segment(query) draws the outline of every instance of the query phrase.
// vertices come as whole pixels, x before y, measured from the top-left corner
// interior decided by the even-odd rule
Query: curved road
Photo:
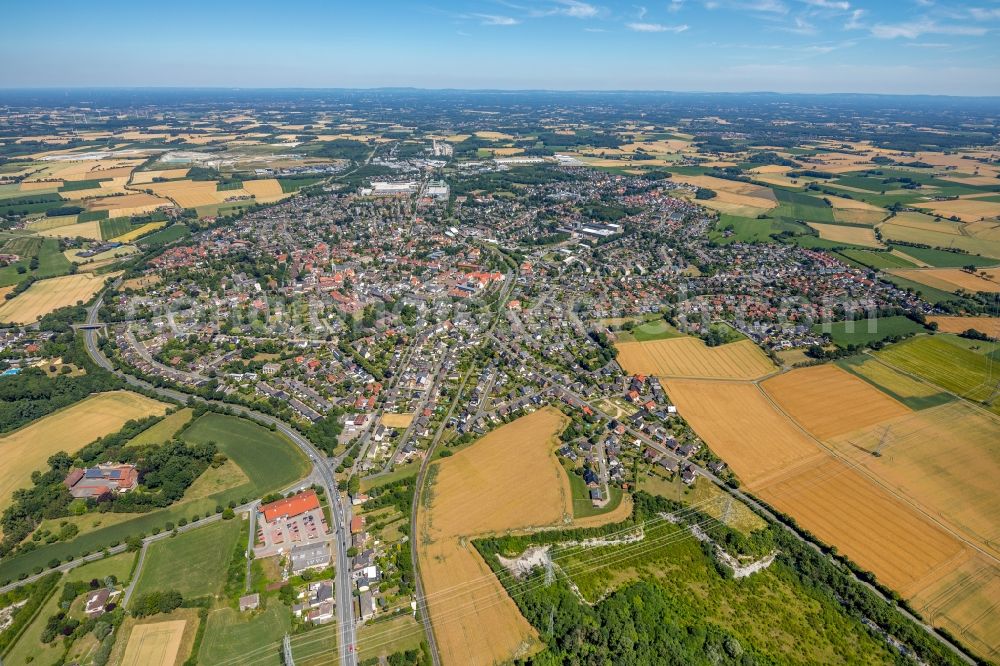
[[[183,404],[192,398],[201,402],[227,407],[234,412],[250,417],[259,422],[272,425],[298,446],[310,459],[323,482],[333,517],[336,539],[336,588],[340,662],[346,666],[357,666],[356,639],[356,625],[353,613],[353,597],[351,587],[351,563],[346,553],[349,546],[349,514],[338,491],[329,460],[296,430],[278,418],[238,405],[211,401],[172,389],[158,387],[116,369],[97,345],[97,331],[87,328],[84,333],[87,352],[95,363],[123,378],[128,384],[148,390]],[[87,324],[96,324],[98,311],[103,302],[103,294],[88,308]]]

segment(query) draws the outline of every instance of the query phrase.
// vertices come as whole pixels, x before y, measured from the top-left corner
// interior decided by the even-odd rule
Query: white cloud
[[[637,16],[640,21],[644,19],[648,12],[646,6],[636,6],[637,12]]]
[[[668,12],[676,12],[682,9],[683,7],[684,0],[671,0],[667,8]]]
[[[852,12],[850,17],[844,27],[845,29],[850,30],[860,29],[864,27],[861,21],[862,17],[866,14],[866,10],[862,9],[854,9]]]
[[[513,17],[489,14],[473,14],[473,16],[479,19],[482,25],[501,26],[511,26],[519,24],[519,20]]]
[[[689,29],[688,25],[684,24],[672,26],[656,23],[638,22],[626,23],[626,27],[630,30],[637,32],[655,33],[666,32],[680,33]]]
[[[1000,8],[991,8],[987,9],[981,8],[970,8],[969,13],[975,20],[986,21],[1000,19]]]
[[[586,2],[579,0],[556,0],[563,7],[556,9],[556,13],[575,18],[594,18],[601,12],[598,8]]]
[[[831,9],[843,11],[846,11],[850,9],[850,3],[845,0],[804,0],[805,3],[812,6],[824,9]]]
[[[914,21],[894,24],[877,24],[871,27],[871,35],[883,39],[894,39],[899,38],[914,39],[926,34],[940,34],[974,36],[984,35],[988,31],[985,27],[962,25],[941,25],[925,17]]]

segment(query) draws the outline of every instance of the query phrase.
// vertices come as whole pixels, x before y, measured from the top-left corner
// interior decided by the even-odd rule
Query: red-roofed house
[[[260,510],[268,523],[281,519],[285,519],[297,516],[309,511],[320,508],[320,504],[315,491],[311,489],[297,494],[289,498],[278,500],[262,506]]]

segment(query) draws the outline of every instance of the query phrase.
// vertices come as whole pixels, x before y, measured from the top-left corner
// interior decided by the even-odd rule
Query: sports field
[[[433,465],[420,503],[417,540],[420,570],[439,651],[445,666],[500,662],[533,653],[540,646],[537,636],[471,543],[473,536],[526,528],[559,524],[571,513],[569,482],[554,454],[558,435],[568,419],[554,408],[544,408],[490,432],[471,446]]]
[[[177,658],[182,639],[187,622],[183,620],[171,620],[169,621],[137,625],[132,629],[122,661],[122,666],[173,666]]]
[[[1000,338],[1000,317],[968,317],[946,316],[933,316],[928,318],[930,322],[938,323],[938,331],[953,333],[961,333],[972,328],[993,338]]]
[[[384,413],[382,416],[382,422],[385,426],[393,428],[405,428],[409,426],[413,418],[413,413]]]
[[[98,437],[117,431],[128,420],[166,413],[167,405],[139,394],[126,391],[113,391],[93,395],[67,408],[60,410],[0,438],[0,511],[9,506],[12,491],[29,486],[31,473],[46,467],[46,461],[54,452],[65,451],[72,455]]]
[[[833,436],[861,429],[888,419],[911,414],[911,410],[903,404],[880,391],[864,380],[832,364],[797,369],[771,378],[762,383],[763,388],[782,410],[818,439],[825,440]]]
[[[716,378],[739,379],[754,379],[762,377],[777,369],[769,359],[752,341],[744,340],[709,348],[699,338],[685,337],[641,342],[623,342],[615,344],[619,353],[616,360],[627,373],[664,377]]]
[[[41,280],[34,283],[25,291],[14,298],[0,305],[0,322],[25,324],[35,322],[43,316],[62,307],[74,305],[79,301],[86,302],[103,287],[108,275],[75,274]]]
[[[135,594],[139,595],[157,591],[174,590],[189,598],[220,593],[225,582],[227,566],[235,544],[240,535],[242,519],[238,517],[231,520],[223,520],[153,543],[148,547],[145,562],[136,586]]]

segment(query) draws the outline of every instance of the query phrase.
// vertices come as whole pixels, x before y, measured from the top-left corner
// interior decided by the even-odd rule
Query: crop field
[[[194,208],[200,206],[222,203],[227,197],[236,195],[241,191],[217,191],[216,181],[200,181],[182,180],[163,183],[153,183],[148,186],[157,196],[164,197],[172,200],[178,205],[184,208]]]
[[[99,221],[91,221],[89,222],[81,222],[53,227],[37,229],[36,232],[39,236],[52,237],[68,237],[72,238],[81,237],[92,240],[102,241]]]
[[[182,639],[187,622],[183,620],[171,620],[160,622],[137,625],[132,629],[122,661],[122,666],[172,666],[177,659]]]
[[[617,361],[627,373],[666,377],[756,379],[773,372],[776,368],[767,356],[751,341],[743,340],[714,347],[708,347],[699,339],[689,337],[640,342],[623,342],[615,344],[619,353]]]
[[[231,520],[223,520],[180,534],[175,537],[154,542],[148,547],[145,562],[136,586],[136,595],[159,591],[175,590],[189,598],[219,594],[225,581],[225,574],[234,545],[240,534],[242,520],[238,518]]]
[[[141,184],[152,183],[154,179],[159,178],[168,179],[179,179],[184,177],[190,169],[184,168],[177,168],[175,169],[167,169],[144,171],[137,171],[133,173],[132,180],[132,184]]]
[[[964,235],[956,231],[955,223],[946,221],[935,223],[933,217],[915,213],[903,213],[882,224],[879,228],[884,240],[899,241],[927,245],[933,248],[953,249],[994,258],[1000,258],[1000,240]],[[919,224],[912,222],[913,218],[904,216],[919,216],[923,223]],[[927,228],[927,221],[936,227]]]
[[[571,512],[569,481],[554,454],[558,435],[568,419],[560,412],[546,407],[491,432],[466,449],[433,465],[418,514],[418,528],[420,572],[428,600],[430,615],[442,660],[445,665],[504,661],[534,652],[539,644],[535,633],[469,540],[472,536],[562,523]]]
[[[254,196],[257,201],[263,203],[268,203],[280,200],[288,195],[284,191],[280,182],[275,179],[245,180],[242,189]]]
[[[904,253],[918,262],[935,267],[954,267],[959,268],[969,265],[974,265],[978,268],[984,266],[995,266],[1000,264],[1000,260],[992,258],[929,248],[900,246],[895,249]]]
[[[839,224],[825,224],[810,222],[809,226],[819,232],[820,238],[834,242],[869,247],[884,247],[877,239],[872,228],[858,226],[847,226]]]
[[[799,524],[826,543],[833,544],[862,567],[875,573],[880,581],[907,596],[928,576],[943,573],[938,569],[963,550],[962,543],[935,525],[925,516],[843,461],[825,453],[813,462],[777,476],[763,485],[750,483],[751,490],[781,511],[793,516]]]
[[[679,412],[708,444],[713,451],[727,462],[745,483],[756,486],[773,474],[821,457],[823,452],[807,435],[774,407],[760,389],[751,383],[704,380],[670,380],[662,382],[669,397],[677,406]]]
[[[37,232],[69,225],[77,223],[77,215],[62,215],[64,216],[44,217],[30,221],[25,224],[25,229],[29,231],[33,231]]]
[[[856,375],[915,411],[955,400],[953,397],[930,384],[896,370],[875,358],[865,355],[859,355],[840,360],[835,363],[843,369]]]
[[[858,377],[849,373],[834,365],[828,364],[793,370],[766,380],[761,386],[783,411],[818,439],[825,440],[837,435],[861,429],[892,418],[912,414],[910,409]]]
[[[83,249],[79,249],[67,250],[64,254],[68,260],[74,263],[79,264],[91,265],[97,263],[113,263],[113,259],[124,257],[138,252],[138,248],[133,245],[123,245],[97,254],[89,257],[83,257],[79,256]]]
[[[868,267],[879,269],[900,268],[907,268],[916,267],[915,263],[893,252],[863,250],[859,249],[847,248],[837,252],[848,259]]]
[[[383,413],[382,418],[382,422],[385,426],[393,428],[407,428],[413,420],[414,413]]]
[[[915,333],[924,330],[921,325],[903,316],[894,316],[890,317],[875,317],[868,319],[815,324],[812,332],[829,334],[833,342],[839,346],[844,347],[851,345],[861,345],[891,337]]]
[[[1000,524],[995,509],[1000,505],[1000,487],[995,483],[1000,476],[1000,418],[965,402],[954,401],[936,407],[891,418],[830,439],[838,455],[867,469],[881,480],[922,507],[926,511],[1000,556]],[[870,455],[881,445],[881,456]]]
[[[193,414],[193,409],[185,407],[167,416],[161,421],[131,439],[126,445],[131,446],[157,445],[169,441],[181,428],[189,423]]]
[[[961,197],[957,199],[943,201],[921,202],[915,205],[946,217],[956,217],[966,222],[973,222],[983,219],[996,218],[1000,213],[1000,203],[986,200]]]
[[[925,379],[964,398],[974,401],[982,401],[990,396],[1000,378],[1000,367],[994,367],[994,361],[986,356],[956,347],[938,336],[921,336],[889,346],[875,354],[879,359],[898,369]],[[993,411],[1000,410],[1000,404],[994,402]]]
[[[27,290],[0,306],[0,322],[9,323],[33,323],[45,315],[62,307],[74,305],[79,301],[86,302],[102,288],[108,276],[97,276],[85,274],[78,274],[41,280],[32,284]]]
[[[112,240],[119,242],[125,243],[133,241],[164,227],[167,222],[151,222],[140,225],[135,225],[131,226],[130,230],[120,235],[114,237]]]
[[[29,486],[32,471],[45,469],[48,457],[61,450],[72,455],[98,437],[117,431],[128,420],[163,414],[168,406],[139,394],[126,391],[113,391],[94,395],[69,407],[50,414],[0,438],[0,512],[8,506],[13,490]]]
[[[972,292],[1000,293],[1000,270],[980,268],[975,275],[958,268],[933,268],[931,269],[896,269],[890,272],[899,277],[945,291],[954,292],[961,290]]]
[[[773,192],[770,188],[738,181],[734,181],[707,176],[674,175],[675,181],[692,185],[696,187],[710,189],[716,192],[716,197],[698,202],[717,211],[736,215],[752,217],[777,207],[778,203]]]
[[[997,601],[1000,597],[1000,567],[984,555],[967,550],[964,556],[949,563],[949,571],[915,594],[912,601],[917,610],[928,620],[947,629],[964,643],[995,663],[1000,657],[1000,613],[996,613]]]
[[[928,318],[931,322],[937,323],[939,331],[950,333],[961,333],[972,328],[993,338],[1000,338],[1000,317],[969,317],[947,316],[933,316]]]

